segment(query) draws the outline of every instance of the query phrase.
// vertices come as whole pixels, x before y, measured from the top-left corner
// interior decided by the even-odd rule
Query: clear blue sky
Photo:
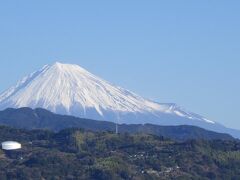
[[[212,120],[219,122],[227,126],[240,129],[240,94],[240,19],[240,0],[203,0],[199,1],[185,0],[170,0],[166,1],[156,0],[121,0],[117,1],[109,0],[91,0],[87,1],[75,0],[44,0],[38,1],[22,0],[0,1],[0,91],[4,90],[15,83],[18,79],[40,68],[44,65],[57,61],[79,64],[93,73],[113,83],[131,90],[145,97],[161,102],[174,102],[187,109],[205,116]]]

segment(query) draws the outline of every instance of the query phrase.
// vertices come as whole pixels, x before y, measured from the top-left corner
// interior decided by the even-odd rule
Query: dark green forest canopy
[[[145,134],[115,134],[111,132],[99,132],[87,131],[80,129],[66,129],[56,133],[50,131],[38,130],[31,131],[16,129],[5,127],[0,127],[0,141],[13,140],[18,141],[22,144],[23,148],[17,151],[7,152],[0,149],[0,179],[82,179],[183,179],[240,179],[240,143],[235,140],[213,140],[209,141],[203,140],[191,140],[183,142],[176,142],[162,137]]]

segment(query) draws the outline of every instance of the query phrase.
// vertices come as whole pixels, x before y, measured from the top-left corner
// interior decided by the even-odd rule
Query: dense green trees
[[[161,137],[144,134],[138,134],[130,135],[126,133],[117,135],[110,132],[96,132],[86,131],[79,129],[68,129],[55,133],[48,131],[38,130],[32,131],[18,130],[5,127],[0,127],[0,140],[14,140],[19,141],[24,145],[22,150],[10,152],[0,151],[0,179],[77,179],[102,179],[106,180],[115,179],[240,179],[240,144],[238,140],[232,141],[214,140],[210,141],[200,140],[193,140],[182,142],[177,142]]]

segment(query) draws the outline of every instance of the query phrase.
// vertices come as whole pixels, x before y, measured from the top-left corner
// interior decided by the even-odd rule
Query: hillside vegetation
[[[56,133],[50,131],[38,130],[31,131],[16,129],[5,127],[0,127],[0,141],[12,140],[19,141],[24,147],[20,150],[10,152],[0,150],[0,180],[9,179],[24,179],[28,180],[35,179],[93,179],[103,180],[122,179],[132,179],[136,180],[147,179],[207,179],[240,179],[240,142],[231,140],[213,140],[209,141],[203,140],[191,140],[183,142],[178,142],[158,136],[145,134],[115,134],[111,132],[96,132],[79,129],[66,129]]]

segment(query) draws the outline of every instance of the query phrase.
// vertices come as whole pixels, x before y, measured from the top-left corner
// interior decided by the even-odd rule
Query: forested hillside
[[[102,180],[119,179],[199,179],[240,179],[240,145],[239,141],[217,140],[208,141],[204,140],[194,140],[182,142],[177,142],[172,140],[157,136],[145,134],[115,134],[111,132],[95,132],[78,129],[68,129],[55,133],[48,131],[39,130],[31,131],[8,128],[9,127],[0,127],[0,141],[13,140],[20,142],[23,148],[20,150],[10,152],[0,150],[0,180],[9,179],[74,179],[98,179]]]

